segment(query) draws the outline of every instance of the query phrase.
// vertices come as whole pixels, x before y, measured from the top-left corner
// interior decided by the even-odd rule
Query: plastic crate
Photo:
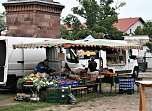
[[[91,83],[91,80],[87,78],[84,78],[78,81],[78,85],[85,85]]]
[[[59,100],[51,99],[47,99],[47,102],[50,103],[59,103]]]
[[[63,100],[64,98],[67,99],[68,97],[69,92],[70,93],[68,86],[67,88],[47,88],[46,91],[46,99],[58,99],[61,100],[59,99]]]
[[[59,100],[67,100],[68,98],[68,94],[59,94],[58,97]]]
[[[79,80],[78,83],[78,85],[84,85],[85,83],[85,81],[83,80]]]
[[[53,84],[49,85],[46,87],[50,88],[54,88],[57,87]]]
[[[119,93],[122,94],[122,93],[133,94],[134,92],[134,78],[128,77],[122,77],[124,78],[119,78]]]
[[[47,88],[46,90],[46,94],[58,94],[58,88]]]
[[[69,90],[68,87],[66,88],[59,88],[58,91],[59,94],[69,94]]]
[[[78,86],[78,81],[72,81],[71,87],[72,86]]]
[[[61,104],[67,104],[68,102],[68,100],[59,100],[57,101]]]
[[[125,89],[122,90],[121,88],[119,91],[119,94],[127,93],[128,94],[134,94],[134,90],[132,89],[123,90]]]

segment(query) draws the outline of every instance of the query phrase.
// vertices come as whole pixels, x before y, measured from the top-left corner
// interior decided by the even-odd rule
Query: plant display
[[[17,84],[19,88],[23,88],[26,83],[30,81],[32,84],[29,85],[33,85],[33,88],[34,86],[37,90],[38,91],[43,87],[45,87],[49,85],[54,84],[54,82],[50,82],[45,78],[44,78],[37,74],[31,74],[25,77],[21,78],[19,78],[19,79],[17,83]]]

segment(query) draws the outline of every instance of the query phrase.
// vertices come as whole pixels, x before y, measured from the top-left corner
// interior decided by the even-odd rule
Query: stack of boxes
[[[68,88],[47,88],[46,93],[46,101],[50,103],[59,103],[64,104],[65,102],[65,105],[68,101],[68,96],[70,92]]]
[[[134,78],[128,77],[121,77],[123,78],[119,78],[119,93],[122,94],[122,93],[133,94],[134,92]]]

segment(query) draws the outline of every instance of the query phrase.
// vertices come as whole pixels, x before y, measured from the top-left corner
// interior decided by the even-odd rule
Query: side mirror
[[[79,63],[79,57],[75,57],[75,63]]]

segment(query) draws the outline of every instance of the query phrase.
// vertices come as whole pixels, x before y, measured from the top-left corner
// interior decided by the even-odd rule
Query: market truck
[[[77,67],[78,68],[87,68],[88,64],[88,62],[92,56],[94,57],[96,62],[97,62],[97,68],[98,70],[100,66],[104,68],[108,68],[108,70],[119,74],[129,74],[133,76],[133,77],[137,77],[139,72],[139,70],[137,60],[135,55],[131,55],[131,52],[135,50],[130,49],[130,50],[113,50],[108,49],[107,51],[99,50],[101,51],[95,50],[88,50],[82,51],[84,50],[78,51],[78,54],[71,53],[71,56],[70,56],[66,59],[69,67],[73,70]],[[102,58],[103,62],[101,64],[99,58]],[[71,52],[75,52],[73,51],[71,50]],[[80,58],[77,60],[75,59]],[[74,56],[75,55],[77,56]],[[80,57],[77,57],[78,56]]]
[[[88,49],[83,50],[81,49],[76,49],[75,51],[69,50],[71,49],[66,50],[66,54],[67,54],[71,55],[67,58],[66,59],[68,62],[69,67],[73,70],[76,66],[76,64],[78,68],[79,67],[84,68],[88,66],[88,61],[89,61],[91,56],[93,56],[94,57],[96,62],[97,62],[97,69],[101,68],[100,67],[100,66],[104,68],[108,68],[108,70],[119,74],[129,74],[133,76],[133,77],[137,77],[139,72],[139,70],[136,56],[138,55],[138,49],[133,49],[133,47],[131,49],[125,48],[125,47],[127,43],[128,42],[120,40],[122,41],[116,40],[118,41],[114,41],[116,44],[120,42],[120,43],[124,42],[121,48],[113,47],[109,47],[102,49],[104,50]],[[104,42],[103,44],[105,45],[107,41],[110,42],[107,40],[103,40]],[[80,41],[78,40],[77,42],[81,42],[81,39]],[[100,60],[102,57],[102,63]],[[74,60],[77,59],[78,57],[78,60]],[[134,47],[134,48],[138,48],[136,47]],[[109,40],[112,41],[114,40]],[[74,62],[76,61],[77,63]],[[109,45],[111,45],[110,43]],[[124,44],[124,48],[123,46]]]
[[[32,38],[18,37],[14,37],[0,36],[0,86],[4,86],[8,88],[15,88],[16,86],[16,82],[19,77],[22,77],[31,72],[32,72],[35,67],[35,66],[38,62],[43,61],[46,57],[46,51],[44,48],[34,49],[13,49],[13,44],[20,44],[33,42],[42,42],[49,39],[43,38]]]

